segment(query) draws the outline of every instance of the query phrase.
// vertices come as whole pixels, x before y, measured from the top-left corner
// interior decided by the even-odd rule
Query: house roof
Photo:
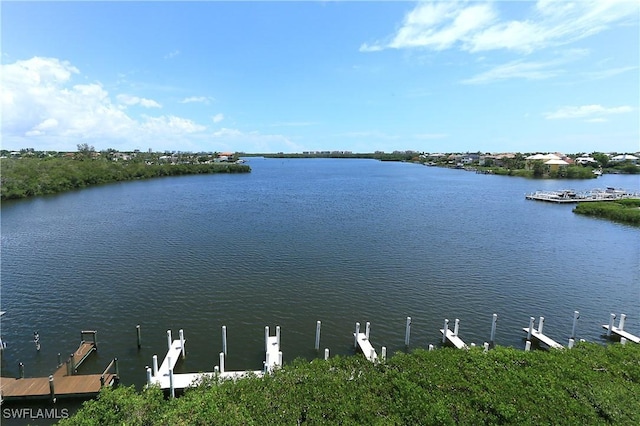
[[[548,165],[568,165],[569,163],[563,160],[559,159],[550,159],[543,164]]]

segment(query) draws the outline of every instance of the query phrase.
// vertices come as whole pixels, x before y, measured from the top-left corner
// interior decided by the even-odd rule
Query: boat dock
[[[226,327],[223,326],[223,345],[224,351],[219,354],[219,365],[215,367],[213,372],[187,373],[175,374],[174,369],[179,358],[185,358],[185,341],[183,330],[179,330],[180,339],[172,341],[171,330],[167,330],[168,351],[159,369],[157,355],[153,356],[152,368],[147,367],[147,385],[158,385],[161,389],[170,391],[171,396],[175,396],[175,391],[193,386],[205,379],[217,378],[234,380],[252,375],[260,377],[273,371],[282,366],[283,358],[280,349],[280,327],[276,326],[276,336],[270,336],[269,327],[265,326],[265,358],[263,370],[247,371],[225,371],[226,343]]]
[[[364,355],[369,361],[374,362],[378,360],[378,356],[375,350],[371,344],[369,340],[370,330],[370,322],[366,322],[365,329],[365,333],[360,333],[360,324],[361,323],[357,322],[354,334],[354,347],[360,349]]]
[[[459,323],[459,319],[455,319],[454,331],[451,331],[448,326],[449,320],[445,318],[444,324],[444,328],[439,330],[443,335],[442,342],[443,344],[449,341],[454,346],[458,349],[468,349],[467,344],[463,340],[458,337]]]
[[[608,325],[602,325],[603,328],[607,330],[607,336],[611,337],[612,334],[615,334],[621,338],[631,341],[635,343],[640,343],[640,337],[631,334],[623,330],[626,317],[626,314],[621,314],[618,327],[614,327],[614,322],[616,315],[612,313],[610,316],[610,321]]]
[[[549,347],[555,349],[563,349],[563,346],[555,341],[549,337],[543,334],[544,317],[541,316],[539,320],[539,325],[537,331],[534,327],[535,318],[530,316],[530,322],[529,327],[523,328],[523,331],[527,333],[527,341],[531,341],[532,337],[548,346]]]
[[[97,350],[96,331],[81,331],[81,342],[77,350],[71,354],[65,364],[58,361],[58,366],[55,372],[47,377],[24,378],[24,366],[20,365],[20,377],[15,379],[4,377],[0,378],[0,393],[2,401],[34,399],[50,399],[55,402],[59,398],[78,398],[91,397],[97,395],[103,386],[111,386],[118,382],[118,373],[117,358],[111,361],[102,374],[77,375],[77,370],[80,366],[91,354]],[[91,340],[84,340],[85,337],[91,337]]]
[[[599,202],[606,201],[617,201],[623,199],[640,199],[640,193],[636,192],[629,192],[625,190],[612,188],[606,188],[605,190],[599,189],[578,192],[574,190],[540,191],[532,193],[526,194],[525,198],[529,200],[543,201],[557,203]]]

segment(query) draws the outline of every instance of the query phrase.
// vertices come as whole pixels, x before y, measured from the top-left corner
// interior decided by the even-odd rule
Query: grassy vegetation
[[[640,226],[640,199],[625,199],[614,202],[612,201],[602,202],[597,202],[579,203],[572,211],[576,213],[588,216],[604,218],[615,221]]]
[[[60,423],[64,425],[144,425],[148,424],[185,425],[211,424],[220,425],[295,425],[304,424],[387,425],[452,424],[498,424],[539,425],[640,424],[640,345],[601,345],[584,343],[570,350],[525,352],[511,348],[498,347],[485,354],[479,347],[466,351],[447,349],[431,351],[417,350],[409,354],[396,354],[384,363],[375,365],[358,356],[311,361],[296,360],[271,376],[219,383],[212,381],[186,391],[180,398],[167,401],[157,387],[137,393],[132,386],[104,390],[97,400],[88,401],[74,416]]]
[[[207,173],[217,173],[224,172],[229,173],[250,171],[249,166],[230,163],[192,164],[148,164],[142,161],[130,162],[101,159],[49,158],[44,159],[34,158],[21,158],[17,159],[5,158],[0,161],[1,172],[0,185],[0,199],[5,200],[57,193],[98,184],[166,176]]]

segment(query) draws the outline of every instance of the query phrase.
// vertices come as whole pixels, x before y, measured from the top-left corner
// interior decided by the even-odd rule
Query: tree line
[[[1,173],[0,182],[0,199],[5,200],[58,193],[87,187],[93,185],[166,176],[213,173],[235,173],[250,172],[249,165],[230,163],[187,163],[167,164],[155,163],[151,164],[143,161],[113,161],[103,158],[90,158],[90,151],[79,151],[78,155],[70,158],[4,158],[0,160]]]

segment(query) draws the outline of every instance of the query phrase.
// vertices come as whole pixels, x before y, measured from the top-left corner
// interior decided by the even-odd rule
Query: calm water
[[[185,329],[188,354],[179,371],[212,371],[222,347],[220,326],[227,325],[229,350],[227,370],[262,368],[264,326],[280,325],[285,363],[297,357],[314,358],[315,321],[322,320],[321,348],[329,347],[332,355],[353,353],[351,335],[356,321],[372,323],[371,340],[378,349],[385,344],[390,353],[404,349],[405,317],[413,317],[411,348],[438,344],[443,318],[461,318],[460,336],[466,341],[480,344],[489,338],[492,313],[499,313],[497,343],[521,348],[529,316],[545,316],[545,332],[565,344],[570,333],[574,309],[581,312],[577,337],[605,343],[600,325],[608,322],[609,312],[627,313],[627,329],[640,335],[640,229],[575,215],[570,205],[555,205],[525,200],[523,194],[540,189],[589,189],[608,186],[639,190],[638,176],[605,176],[595,181],[540,181],[494,176],[402,163],[361,160],[287,160],[251,158],[251,174],[177,177],[109,185],[50,197],[2,203],[1,309],[7,311],[2,321],[2,338],[9,344],[2,358],[2,376],[16,376],[18,362],[25,362],[27,376],[49,375],[55,367],[57,352],[68,354],[78,346],[80,329],[98,329],[99,354],[83,371],[100,372],[115,355],[119,358],[123,383],[142,385],[153,354],[165,355],[167,329]],[[38,354],[31,339],[34,330],[40,332],[42,349]],[[137,350],[135,324],[142,325],[143,348]]]

